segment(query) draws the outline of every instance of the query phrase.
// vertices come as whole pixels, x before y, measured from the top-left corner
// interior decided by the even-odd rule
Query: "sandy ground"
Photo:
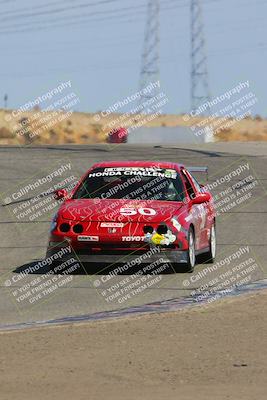
[[[0,380],[1,400],[28,399],[98,399],[173,400],[210,399],[257,400],[266,399],[267,385],[266,331],[267,325],[267,316],[265,310],[267,298],[267,292],[261,291],[256,294],[219,301],[208,306],[164,314],[143,316],[136,318],[97,322],[79,325],[1,333],[0,339],[1,369]]]

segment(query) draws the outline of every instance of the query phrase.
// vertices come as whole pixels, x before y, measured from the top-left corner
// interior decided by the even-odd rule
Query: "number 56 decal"
[[[143,215],[147,215],[151,216],[156,214],[156,212],[154,209],[150,208],[141,208],[137,209],[131,208],[121,208],[120,211],[121,214],[127,216],[135,215],[139,213],[139,214]]]

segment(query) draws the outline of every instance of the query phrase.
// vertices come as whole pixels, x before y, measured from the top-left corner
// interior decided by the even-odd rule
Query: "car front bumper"
[[[104,263],[112,265],[113,264],[125,264],[130,262],[137,265],[142,264],[149,264],[157,261],[163,263],[187,263],[187,251],[175,250],[177,249],[168,250],[157,248],[152,248],[147,251],[142,253],[138,252],[124,253],[114,253],[104,254],[100,252],[87,254],[83,253],[74,250],[61,256],[59,262],[65,261],[71,258],[73,258],[82,263]],[[60,252],[62,248],[56,247],[52,248],[48,248],[47,252],[46,257],[54,257],[55,254]]]

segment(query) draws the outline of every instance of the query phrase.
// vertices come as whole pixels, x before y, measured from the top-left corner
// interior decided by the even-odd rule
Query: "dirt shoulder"
[[[0,376],[1,400],[29,399],[69,399],[152,400],[179,399],[218,400],[225,399],[242,400],[265,399],[267,390],[267,367],[266,344],[267,317],[266,313],[267,291],[262,291],[256,294],[238,298],[223,300],[204,307],[157,315],[150,315],[134,318],[22,331],[0,333],[0,358],[1,372]]]

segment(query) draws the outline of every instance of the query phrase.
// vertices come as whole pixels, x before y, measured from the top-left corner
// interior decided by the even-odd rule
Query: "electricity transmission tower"
[[[208,81],[207,59],[205,51],[205,45],[203,24],[200,0],[191,0],[191,106],[192,110],[197,109],[201,105],[210,100]],[[209,108],[206,109],[206,114],[209,114]]]
[[[148,0],[147,11],[147,21],[145,33],[144,46],[142,56],[141,68],[140,81],[140,91],[143,91],[149,84],[154,82],[159,81],[159,44],[160,40],[159,37],[159,27],[160,25],[159,20],[160,0]],[[160,89],[157,85],[151,92],[147,93],[142,93],[139,101],[140,105],[146,100],[152,98],[158,94]]]

